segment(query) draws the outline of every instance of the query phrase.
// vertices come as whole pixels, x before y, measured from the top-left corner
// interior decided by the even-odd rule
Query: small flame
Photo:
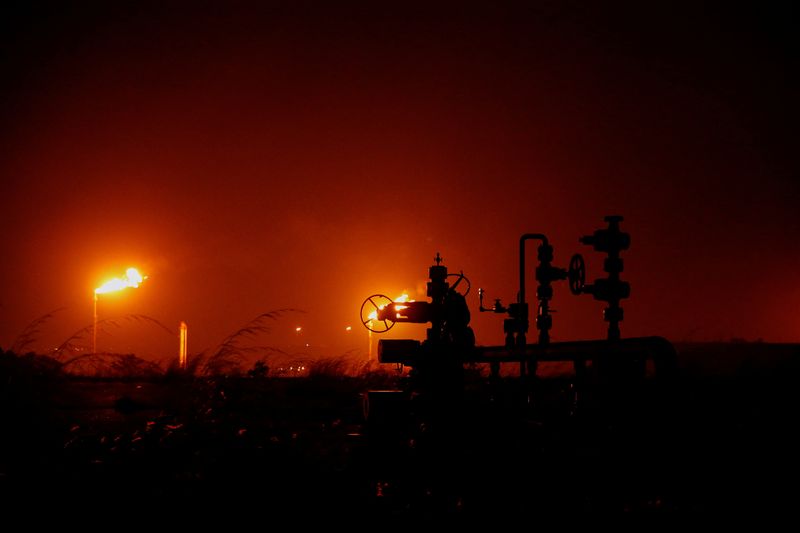
[[[125,275],[122,279],[118,278],[115,278],[107,282],[95,289],[95,294],[102,294],[122,290],[129,287],[136,288],[147,278],[147,276],[143,276],[134,268],[128,268]]]
[[[409,295],[406,293],[404,293],[395,300],[395,304],[405,303],[409,301]],[[409,307],[406,305],[395,305],[395,311],[401,311],[406,309]],[[400,318],[403,313],[397,312],[396,314],[396,318]]]
[[[368,318],[370,321],[379,319],[378,318],[377,314],[379,310],[383,310],[387,305],[381,305],[375,310],[369,313]],[[403,303],[414,300],[409,300],[409,296],[407,293],[403,293],[402,295],[396,298],[393,302],[395,304],[399,303]],[[409,306],[399,306],[395,305],[395,309],[398,310],[406,309]]]

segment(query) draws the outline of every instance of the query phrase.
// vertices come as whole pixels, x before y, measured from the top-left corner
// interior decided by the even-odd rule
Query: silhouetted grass
[[[364,378],[376,374],[389,374],[396,375],[398,374],[393,366],[389,365],[383,365],[373,360],[365,360],[354,355],[355,352],[351,351],[338,356],[326,357],[308,361],[308,377],[337,377],[344,376],[358,378]]]
[[[59,345],[53,352],[55,357],[59,359],[63,358],[67,354],[72,354],[83,352],[76,357],[85,357],[90,348],[89,344],[94,325],[90,324],[79,329]],[[171,336],[175,336],[176,332],[154,318],[143,314],[129,314],[119,318],[110,318],[101,320],[97,322],[98,333],[104,332],[107,327],[111,326],[117,328],[121,328],[124,323],[130,323],[152,325],[162,330]],[[69,359],[64,363],[71,363]]]
[[[10,350],[15,353],[20,354],[26,352],[31,345],[38,339],[38,335],[42,332],[40,328],[56,314],[66,308],[62,307],[45,314],[36,319],[27,325],[11,345]]]
[[[158,363],[143,359],[133,354],[106,353],[83,354],[70,359],[60,364],[62,371],[74,376],[95,377],[124,379],[155,379],[164,375],[164,370]]]
[[[317,379],[321,378],[340,377],[348,374],[352,363],[343,357],[327,357],[308,362],[308,377]]]
[[[259,345],[252,345],[248,343],[269,332],[271,323],[276,321],[286,314],[296,312],[304,312],[296,309],[286,308],[263,313],[259,315],[231,334],[224,338],[211,355],[206,358],[202,354],[198,354],[196,358],[204,358],[203,362],[198,361],[195,365],[202,366],[201,374],[206,376],[215,375],[241,375],[243,371],[243,365],[247,355],[256,353],[269,354],[280,354],[287,355],[283,351],[271,346]]]
[[[731,363],[731,356],[744,349],[763,366],[719,375],[684,374],[665,404],[644,389],[624,404],[637,406],[629,414],[587,408],[572,414],[553,403],[561,392],[559,380],[539,382],[545,393],[532,405],[517,379],[502,379],[465,392],[464,401],[445,417],[419,418],[419,410],[393,434],[362,425],[360,391],[395,387],[399,376],[392,366],[357,359],[350,353],[308,362],[308,377],[281,379],[255,373],[252,377],[192,376],[179,382],[80,379],[62,372],[62,364],[49,357],[0,352],[0,414],[3,421],[0,443],[0,472],[7,487],[23,500],[128,505],[132,502],[162,503],[168,490],[170,501],[240,513],[243,506],[305,512],[366,513],[425,518],[437,512],[495,516],[530,516],[531,512],[702,510],[723,511],[794,509],[794,493],[782,482],[800,472],[795,452],[799,445],[794,423],[799,402],[795,389],[798,347],[721,346],[719,357],[701,347],[687,354]],[[146,374],[152,367],[120,354],[88,354],[78,361],[94,361],[121,375]],[[425,407],[414,399],[413,409]]]

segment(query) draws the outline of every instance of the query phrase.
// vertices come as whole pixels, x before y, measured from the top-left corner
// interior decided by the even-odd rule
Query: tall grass
[[[37,341],[41,331],[41,327],[57,313],[67,308],[63,307],[49,312],[39,317],[27,325],[23,330],[16,338],[10,347],[10,351],[19,354],[26,352],[33,343]]]
[[[61,364],[61,370],[74,375],[110,378],[139,379],[153,379],[164,375],[164,370],[158,363],[140,358],[133,354],[105,353],[97,353],[95,354],[84,354],[71,358]]]
[[[53,353],[53,357],[61,363],[62,370],[70,374],[85,376],[127,378],[153,378],[163,374],[163,369],[156,363],[145,360],[132,354],[126,354],[106,352],[91,353],[90,346],[93,323],[78,330],[58,346]],[[143,314],[129,314],[119,318],[111,318],[102,320],[97,323],[98,333],[105,332],[110,328],[121,328],[127,323],[150,325],[165,332],[171,336],[175,336],[176,332],[154,318]]]
[[[93,324],[89,324],[74,333],[57,347],[54,351],[54,356],[58,359],[62,359],[65,354],[71,354],[80,353],[77,357],[85,357],[89,349],[89,343],[93,328]],[[171,336],[175,336],[176,332],[165,325],[156,319],[146,315],[140,314],[129,314],[119,318],[114,318],[104,319],[97,322],[98,332],[104,332],[110,327],[121,328],[125,322],[131,322],[139,324],[147,324],[155,326]],[[70,362],[69,358],[66,363]]]
[[[205,353],[200,353],[198,354],[189,354],[187,357],[187,361],[186,368],[181,368],[179,360],[173,356],[166,360],[166,363],[164,373],[164,377],[170,379],[180,377],[180,378],[197,376],[205,359]]]
[[[247,355],[258,353],[269,355],[279,354],[286,355],[284,351],[271,346],[249,344],[261,336],[270,332],[272,323],[289,313],[304,312],[296,309],[287,308],[262,313],[223,339],[211,355],[204,359],[202,370],[202,375],[241,375],[243,366]],[[198,354],[197,358],[203,358],[203,354]]]
[[[366,361],[361,358],[353,357],[353,352],[348,352],[339,356],[316,359],[308,362],[308,377],[313,380],[332,380],[348,379],[353,380],[368,388],[395,388],[398,384],[402,374],[389,365],[382,365],[375,361]]]
[[[206,351],[188,355],[187,368],[181,369],[176,358],[164,359],[159,363],[143,359],[133,354],[105,352],[91,353],[92,324],[80,328],[60,344],[48,357],[59,370],[72,375],[120,378],[138,378],[211,376],[285,376],[321,379],[357,378],[361,381],[378,384],[394,381],[399,376],[392,369],[373,361],[366,361],[350,352],[337,356],[312,359],[305,355],[288,353],[276,347],[258,341],[271,332],[272,326],[289,313],[303,313],[299,309],[283,308],[260,314],[224,338],[210,354]],[[130,314],[122,317],[103,319],[97,323],[98,333],[107,333],[109,329],[120,328],[130,323],[153,326],[173,337],[177,333],[156,319],[143,314]],[[36,342],[43,325],[64,308],[60,308],[45,314],[28,324],[12,345],[9,353],[20,354]],[[303,370],[289,372],[285,369],[293,366]]]

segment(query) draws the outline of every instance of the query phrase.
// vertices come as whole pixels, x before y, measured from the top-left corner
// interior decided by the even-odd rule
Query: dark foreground
[[[0,478],[3,502],[55,502],[72,506],[103,505],[105,509],[191,507],[206,512],[268,513],[273,515],[331,517],[459,515],[466,517],[538,513],[707,510],[724,512],[789,510],[797,506],[800,440],[797,429],[800,396],[796,384],[800,362],[793,348],[779,356],[744,357],[734,345],[726,349],[685,347],[682,356],[693,358],[669,386],[651,380],[635,385],[588,389],[576,404],[570,378],[540,379],[536,395],[530,398],[518,379],[507,378],[493,384],[473,375],[463,397],[431,407],[418,398],[388,409],[380,421],[364,424],[362,400],[364,390],[391,386],[385,376],[352,378],[325,374],[308,378],[168,379],[144,382],[76,380],[33,371],[18,362],[4,365]]]

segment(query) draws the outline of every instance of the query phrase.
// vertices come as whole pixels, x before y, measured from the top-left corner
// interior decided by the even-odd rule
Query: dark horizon
[[[464,271],[474,286],[468,301],[478,344],[503,344],[501,319],[477,313],[477,287],[486,288],[488,298],[513,299],[517,285],[517,240],[523,232],[545,232],[555,246],[555,264],[565,266],[575,251],[586,256],[589,280],[602,276],[602,257],[578,243],[578,237],[602,227],[605,214],[621,214],[633,245],[623,256],[632,297],[624,302],[623,336],[661,335],[676,341],[732,339],[800,342],[800,286],[793,281],[800,266],[797,167],[797,101],[796,12],[787,6],[625,5],[588,7],[575,4],[465,8],[386,8],[282,4],[146,4],[5,7],[1,46],[5,81],[0,109],[0,156],[4,261],[0,269],[0,346],[7,350],[29,322],[56,308],[67,307],[47,323],[33,348],[42,353],[92,321],[92,289],[133,265],[150,277],[142,287],[101,299],[99,312],[104,319],[138,312],[176,329],[180,320],[190,324],[190,352],[209,349],[260,313],[285,307],[305,310],[276,322],[269,343],[297,343],[296,325],[310,343],[336,354],[368,342],[357,316],[362,300],[374,292],[423,298],[428,266],[438,251],[452,272]],[[603,338],[602,303],[572,296],[563,282],[555,286],[553,340]],[[114,348],[156,357],[176,352],[176,340],[147,328],[127,332]],[[392,335],[420,337],[415,329],[398,324]]]

